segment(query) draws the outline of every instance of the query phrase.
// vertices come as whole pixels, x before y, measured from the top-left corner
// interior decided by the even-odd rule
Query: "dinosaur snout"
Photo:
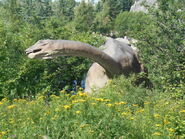
[[[42,50],[42,49],[39,48],[39,49],[30,50],[29,48],[25,50],[25,52],[28,56],[30,53],[36,53]]]
[[[26,55],[30,54],[32,52],[28,49],[26,49],[25,52]]]

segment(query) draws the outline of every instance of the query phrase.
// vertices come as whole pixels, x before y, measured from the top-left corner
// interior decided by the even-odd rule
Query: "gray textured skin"
[[[148,11],[146,7],[144,6],[143,5],[143,4],[148,6],[152,6],[158,1],[156,0],[136,0],[135,2],[131,7],[130,11],[135,12],[141,12],[139,11],[147,13]]]
[[[45,59],[49,59],[60,56],[80,56],[89,58],[95,61],[90,68],[87,74],[85,91],[91,93],[93,88],[96,89],[104,87],[109,79],[117,75],[118,75],[122,74],[127,75],[132,72],[136,73],[141,72],[141,65],[138,60],[136,53],[130,46],[122,41],[115,40],[111,38],[109,38],[104,45],[105,50],[101,50],[87,44],[79,42],[74,41],[62,40],[41,40],[26,50],[26,54],[27,54],[29,58]]]

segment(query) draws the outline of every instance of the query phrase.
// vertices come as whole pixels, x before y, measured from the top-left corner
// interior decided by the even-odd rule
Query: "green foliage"
[[[184,44],[185,35],[184,37],[185,19],[185,11],[181,9],[183,9],[182,5],[184,5],[184,1],[166,1],[160,0],[158,9],[150,9],[148,14],[140,13],[123,12],[117,16],[114,27],[116,32],[118,33],[117,36],[122,36],[126,35],[134,38],[139,40],[138,46],[140,50],[140,55],[142,58],[142,62],[148,67],[149,71],[149,75],[150,79],[154,82],[156,88],[164,88],[171,85],[175,87],[178,87],[185,84],[184,82],[185,80],[184,63],[185,61],[184,54],[185,42]]]
[[[81,31],[83,31],[88,32],[86,31],[91,30],[93,21],[94,19],[94,9],[93,5],[89,3],[85,3],[83,0],[77,8],[76,6],[75,13],[74,23],[76,30]]]
[[[97,12],[96,17],[94,21],[94,27],[95,31],[102,32],[100,33],[106,34],[111,32],[113,28],[113,24],[114,20],[118,14],[124,11],[128,11],[130,9],[132,2],[132,0],[102,0],[97,4],[97,8],[96,6]]]
[[[124,11],[129,11],[132,3],[132,0],[102,0],[104,4],[107,4],[110,9],[110,11],[109,15],[113,18],[114,18],[120,13]]]
[[[55,1],[53,4],[53,8],[54,6],[53,10],[55,14],[56,15],[60,17],[61,16],[65,17],[65,19],[71,21],[74,17],[74,8],[76,5],[75,0],[57,0],[59,1]]]
[[[97,14],[94,21],[94,26],[95,30],[97,30],[99,32],[103,33],[107,33],[111,30],[112,26],[112,18],[109,14],[110,12],[110,8],[106,2],[103,4],[103,9],[99,12]]]
[[[123,12],[121,13],[116,17],[114,25],[114,28],[117,34],[116,35],[120,37],[126,36],[135,37],[133,38],[137,37],[138,38],[141,34],[142,33],[148,28],[146,28],[149,24],[151,28],[152,21],[150,16],[145,14],[145,13],[140,12],[134,13],[136,12]]]
[[[11,102],[4,98],[0,103],[0,117],[1,115],[0,124],[0,136],[2,139],[11,137],[22,138],[41,138],[45,136],[51,138],[93,138],[127,138],[131,139],[142,138],[185,138],[185,125],[183,121],[185,120],[185,111],[184,107],[185,103],[184,99],[171,97],[171,93],[160,94],[159,92],[146,90],[147,89],[133,87],[130,83],[130,81],[122,77],[121,78],[113,80],[106,88],[101,90],[100,94],[88,95],[80,91],[79,90],[77,95],[70,95],[65,92],[65,90],[61,91],[59,96],[53,95],[49,98],[45,96],[37,96],[35,100],[15,99]]]
[[[164,85],[163,87],[167,85],[167,86],[172,85],[177,87],[180,85],[185,83],[184,76],[185,75],[184,68],[185,59],[184,56],[185,45],[184,41],[185,37],[184,34],[185,22],[185,11],[183,10],[177,10],[183,8],[182,6],[184,2],[178,1],[170,3],[170,1],[167,3],[163,3],[158,7],[161,7],[157,10],[153,11],[153,16],[156,25],[151,28],[151,31],[147,30],[144,30],[147,32],[143,32],[142,36],[142,40],[143,40],[140,45],[141,50],[144,62],[147,63],[148,67],[149,67],[153,77],[158,84],[159,85]],[[161,84],[162,82],[166,84]],[[155,77],[157,74],[157,78]],[[160,76],[160,80],[158,77]]]

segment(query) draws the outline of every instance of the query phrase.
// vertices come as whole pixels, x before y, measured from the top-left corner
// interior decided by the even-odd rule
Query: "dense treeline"
[[[33,44],[38,40],[43,39],[65,39],[76,40],[88,43],[94,46],[100,46],[103,42],[103,38],[98,34],[108,35],[112,34],[116,37],[122,37],[126,35],[139,40],[138,47],[140,48],[142,61],[148,68],[149,73],[149,77],[154,84],[154,88],[163,89],[177,87],[181,87],[181,93],[184,86],[185,76],[184,66],[185,62],[184,52],[185,48],[185,29],[185,20],[184,1],[182,0],[173,1],[169,0],[159,0],[159,5],[158,9],[151,9],[148,14],[140,13],[134,13],[128,12],[134,0],[102,0],[95,4],[83,2],[79,3],[72,0],[58,0],[54,1],[50,0],[2,0],[0,3],[0,37],[0,92],[1,98],[6,97],[14,98],[15,97],[31,97],[38,93],[43,93],[51,91],[59,91],[67,85],[71,85],[73,80],[79,81],[83,79],[84,75],[91,63],[88,59],[72,57],[63,57],[47,61],[33,60],[26,58],[24,51],[27,47]]]

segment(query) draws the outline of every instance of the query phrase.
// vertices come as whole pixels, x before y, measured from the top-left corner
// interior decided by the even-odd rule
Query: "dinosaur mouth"
[[[31,51],[27,50],[24,52],[28,55],[32,53],[36,53],[42,50],[43,49],[36,49]]]
[[[30,58],[32,59],[35,58],[39,59],[43,57],[40,57],[46,54],[41,53],[42,49],[41,48],[35,49],[29,49],[29,48],[25,50],[26,55]]]

